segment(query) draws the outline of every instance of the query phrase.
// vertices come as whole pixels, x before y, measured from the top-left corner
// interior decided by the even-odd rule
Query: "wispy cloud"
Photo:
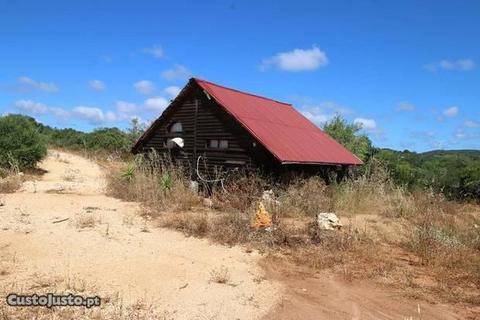
[[[164,89],[165,94],[166,94],[172,99],[174,98],[180,93],[181,89],[179,87],[175,86],[170,86]]]
[[[364,118],[357,118],[352,122],[357,125],[358,125],[365,130],[369,131],[373,131],[377,129],[377,124],[375,120],[374,119]]]
[[[169,101],[163,97],[159,96],[147,99],[144,104],[146,109],[149,110],[157,112],[163,112],[164,109],[169,105]]]
[[[95,91],[104,91],[106,88],[106,86],[104,82],[100,80],[90,80],[88,83],[89,88]]]
[[[190,77],[191,76],[191,72],[185,66],[181,65],[176,65],[171,69],[166,70],[161,73],[161,77],[165,79],[170,81],[179,80],[184,80]]]
[[[260,67],[262,70],[266,70],[273,66],[285,71],[295,72],[304,71],[312,71],[327,65],[329,61],[325,52],[321,50],[318,47],[314,46],[310,49],[295,49],[291,51],[278,53],[271,57],[264,59]]]
[[[480,138],[480,132],[477,131],[479,130],[472,132],[473,131],[468,131],[463,128],[458,128],[455,132],[453,136],[452,142],[455,143],[459,142],[461,140],[479,140]]]
[[[403,112],[410,112],[415,110],[416,109],[415,105],[412,104],[408,102],[400,102],[397,104],[396,111]]]
[[[76,116],[86,121],[91,124],[95,125],[102,124],[106,122],[113,122],[117,120],[117,117],[115,113],[111,111],[106,111],[105,113],[102,109],[95,107],[82,106],[78,106],[73,109],[72,113]]]
[[[355,112],[351,109],[339,104],[333,101],[323,101],[315,103],[313,99],[306,97],[295,96],[293,99],[304,103],[300,108],[301,113],[311,121],[315,123],[318,126],[323,126],[326,122],[330,120],[337,114],[344,116],[350,115]]]
[[[19,100],[15,102],[15,106],[24,113],[34,116],[39,115],[51,115],[61,122],[64,122],[73,118],[83,120],[92,125],[110,125],[113,123],[131,119],[138,116],[133,113],[147,109],[147,106],[143,106],[121,100],[116,101],[116,111],[104,110],[98,107],[84,106],[76,106],[70,109],[66,109],[61,107],[55,107],[49,106],[43,103],[37,102],[30,100]],[[148,107],[152,109],[161,107],[160,101],[149,101]]]
[[[19,91],[26,92],[34,90],[38,90],[46,92],[56,92],[59,90],[57,86],[53,83],[49,83],[36,81],[28,77],[24,76],[17,78],[17,90]]]
[[[438,139],[436,133],[433,131],[423,131],[419,130],[421,131],[416,131],[410,132],[409,137],[413,140],[415,140],[427,145],[430,148],[435,149],[439,149],[443,147],[443,142]]]
[[[456,106],[451,107],[447,108],[442,111],[442,115],[445,117],[452,118],[457,116],[459,112],[459,108]]]
[[[334,114],[328,114],[324,112],[321,108],[317,107],[310,107],[300,112],[308,119],[320,127],[322,126],[328,121],[333,118]]]
[[[155,87],[154,83],[148,80],[143,80],[139,81],[134,84],[134,88],[140,93],[145,95],[149,95],[151,94],[155,91]]]
[[[155,45],[152,47],[148,48],[144,48],[142,51],[145,53],[152,55],[154,58],[159,59],[163,57],[164,56],[164,52],[161,46]]]
[[[479,128],[480,126],[480,122],[472,120],[465,120],[464,125],[469,128]]]
[[[47,113],[49,109],[45,104],[37,102],[35,102],[31,100],[19,100],[15,102],[15,106],[20,110],[25,112],[31,114],[39,115]]]
[[[440,70],[451,71],[469,71],[473,70],[476,66],[476,63],[471,59],[461,59],[457,60],[442,60],[439,62],[435,63],[431,63],[424,66],[424,69],[431,72],[436,72]]]
[[[121,113],[130,113],[135,112],[138,108],[138,106],[134,103],[127,102],[125,101],[120,100],[116,102],[116,107],[118,112]]]

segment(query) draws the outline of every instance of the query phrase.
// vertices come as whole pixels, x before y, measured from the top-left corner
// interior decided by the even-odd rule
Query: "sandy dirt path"
[[[126,306],[139,303],[162,315],[162,319],[254,319],[262,317],[275,305],[279,298],[280,287],[278,283],[264,280],[262,270],[257,263],[261,256],[255,253],[245,253],[241,248],[212,245],[206,240],[185,237],[180,233],[154,227],[137,215],[138,206],[134,203],[127,203],[104,195],[105,182],[100,167],[85,158],[62,152],[50,151],[48,157],[39,167],[47,171],[37,182],[27,181],[18,193],[3,195],[5,205],[0,207],[0,288],[5,293],[11,291],[34,292],[43,289],[81,293],[86,292],[96,293],[107,301],[119,301]],[[224,269],[228,270],[227,284],[212,282],[212,272],[222,273]],[[0,304],[6,303],[3,297]]]

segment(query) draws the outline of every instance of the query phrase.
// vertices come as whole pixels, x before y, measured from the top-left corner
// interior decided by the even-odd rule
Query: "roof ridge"
[[[219,87],[232,91],[234,91],[243,94],[259,98],[271,101],[288,106],[292,106],[292,104],[280,101],[263,96],[247,92],[232,88],[217,84],[210,81],[194,77],[193,79],[196,81],[202,82]]]

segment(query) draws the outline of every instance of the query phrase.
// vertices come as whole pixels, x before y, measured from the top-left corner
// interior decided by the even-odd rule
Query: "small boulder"
[[[326,230],[332,230],[339,229],[343,226],[339,219],[336,215],[335,213],[329,213],[325,212],[323,213],[319,213],[316,218],[317,225],[319,229]]]
[[[208,198],[204,198],[203,200],[203,204],[205,207],[212,208],[213,206],[213,202],[212,200]]]
[[[275,199],[275,196],[273,190],[267,190],[263,192],[261,201],[268,205],[279,205],[280,203],[279,201]]]

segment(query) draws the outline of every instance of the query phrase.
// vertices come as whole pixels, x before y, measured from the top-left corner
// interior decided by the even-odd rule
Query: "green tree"
[[[362,161],[366,162],[371,156],[373,152],[373,149],[371,141],[366,135],[361,133],[361,126],[354,124],[349,124],[341,115],[336,115],[333,119],[329,121],[324,125],[323,130],[333,138],[353,153],[359,157]]]
[[[45,139],[39,132],[38,127],[38,123],[32,118],[21,115],[7,115],[0,118],[0,167],[7,168],[13,166],[17,166],[21,170],[34,167],[37,163],[47,155],[47,149]]]
[[[145,130],[145,126],[141,124],[139,119],[134,117],[131,121],[130,127],[127,131],[127,135],[130,145],[130,147],[132,147],[139,137],[143,134]]]
[[[125,152],[130,149],[130,143],[126,133],[117,128],[113,127],[114,128],[102,128],[94,130],[92,133],[88,134],[86,140],[87,148],[96,151],[100,150]]]

